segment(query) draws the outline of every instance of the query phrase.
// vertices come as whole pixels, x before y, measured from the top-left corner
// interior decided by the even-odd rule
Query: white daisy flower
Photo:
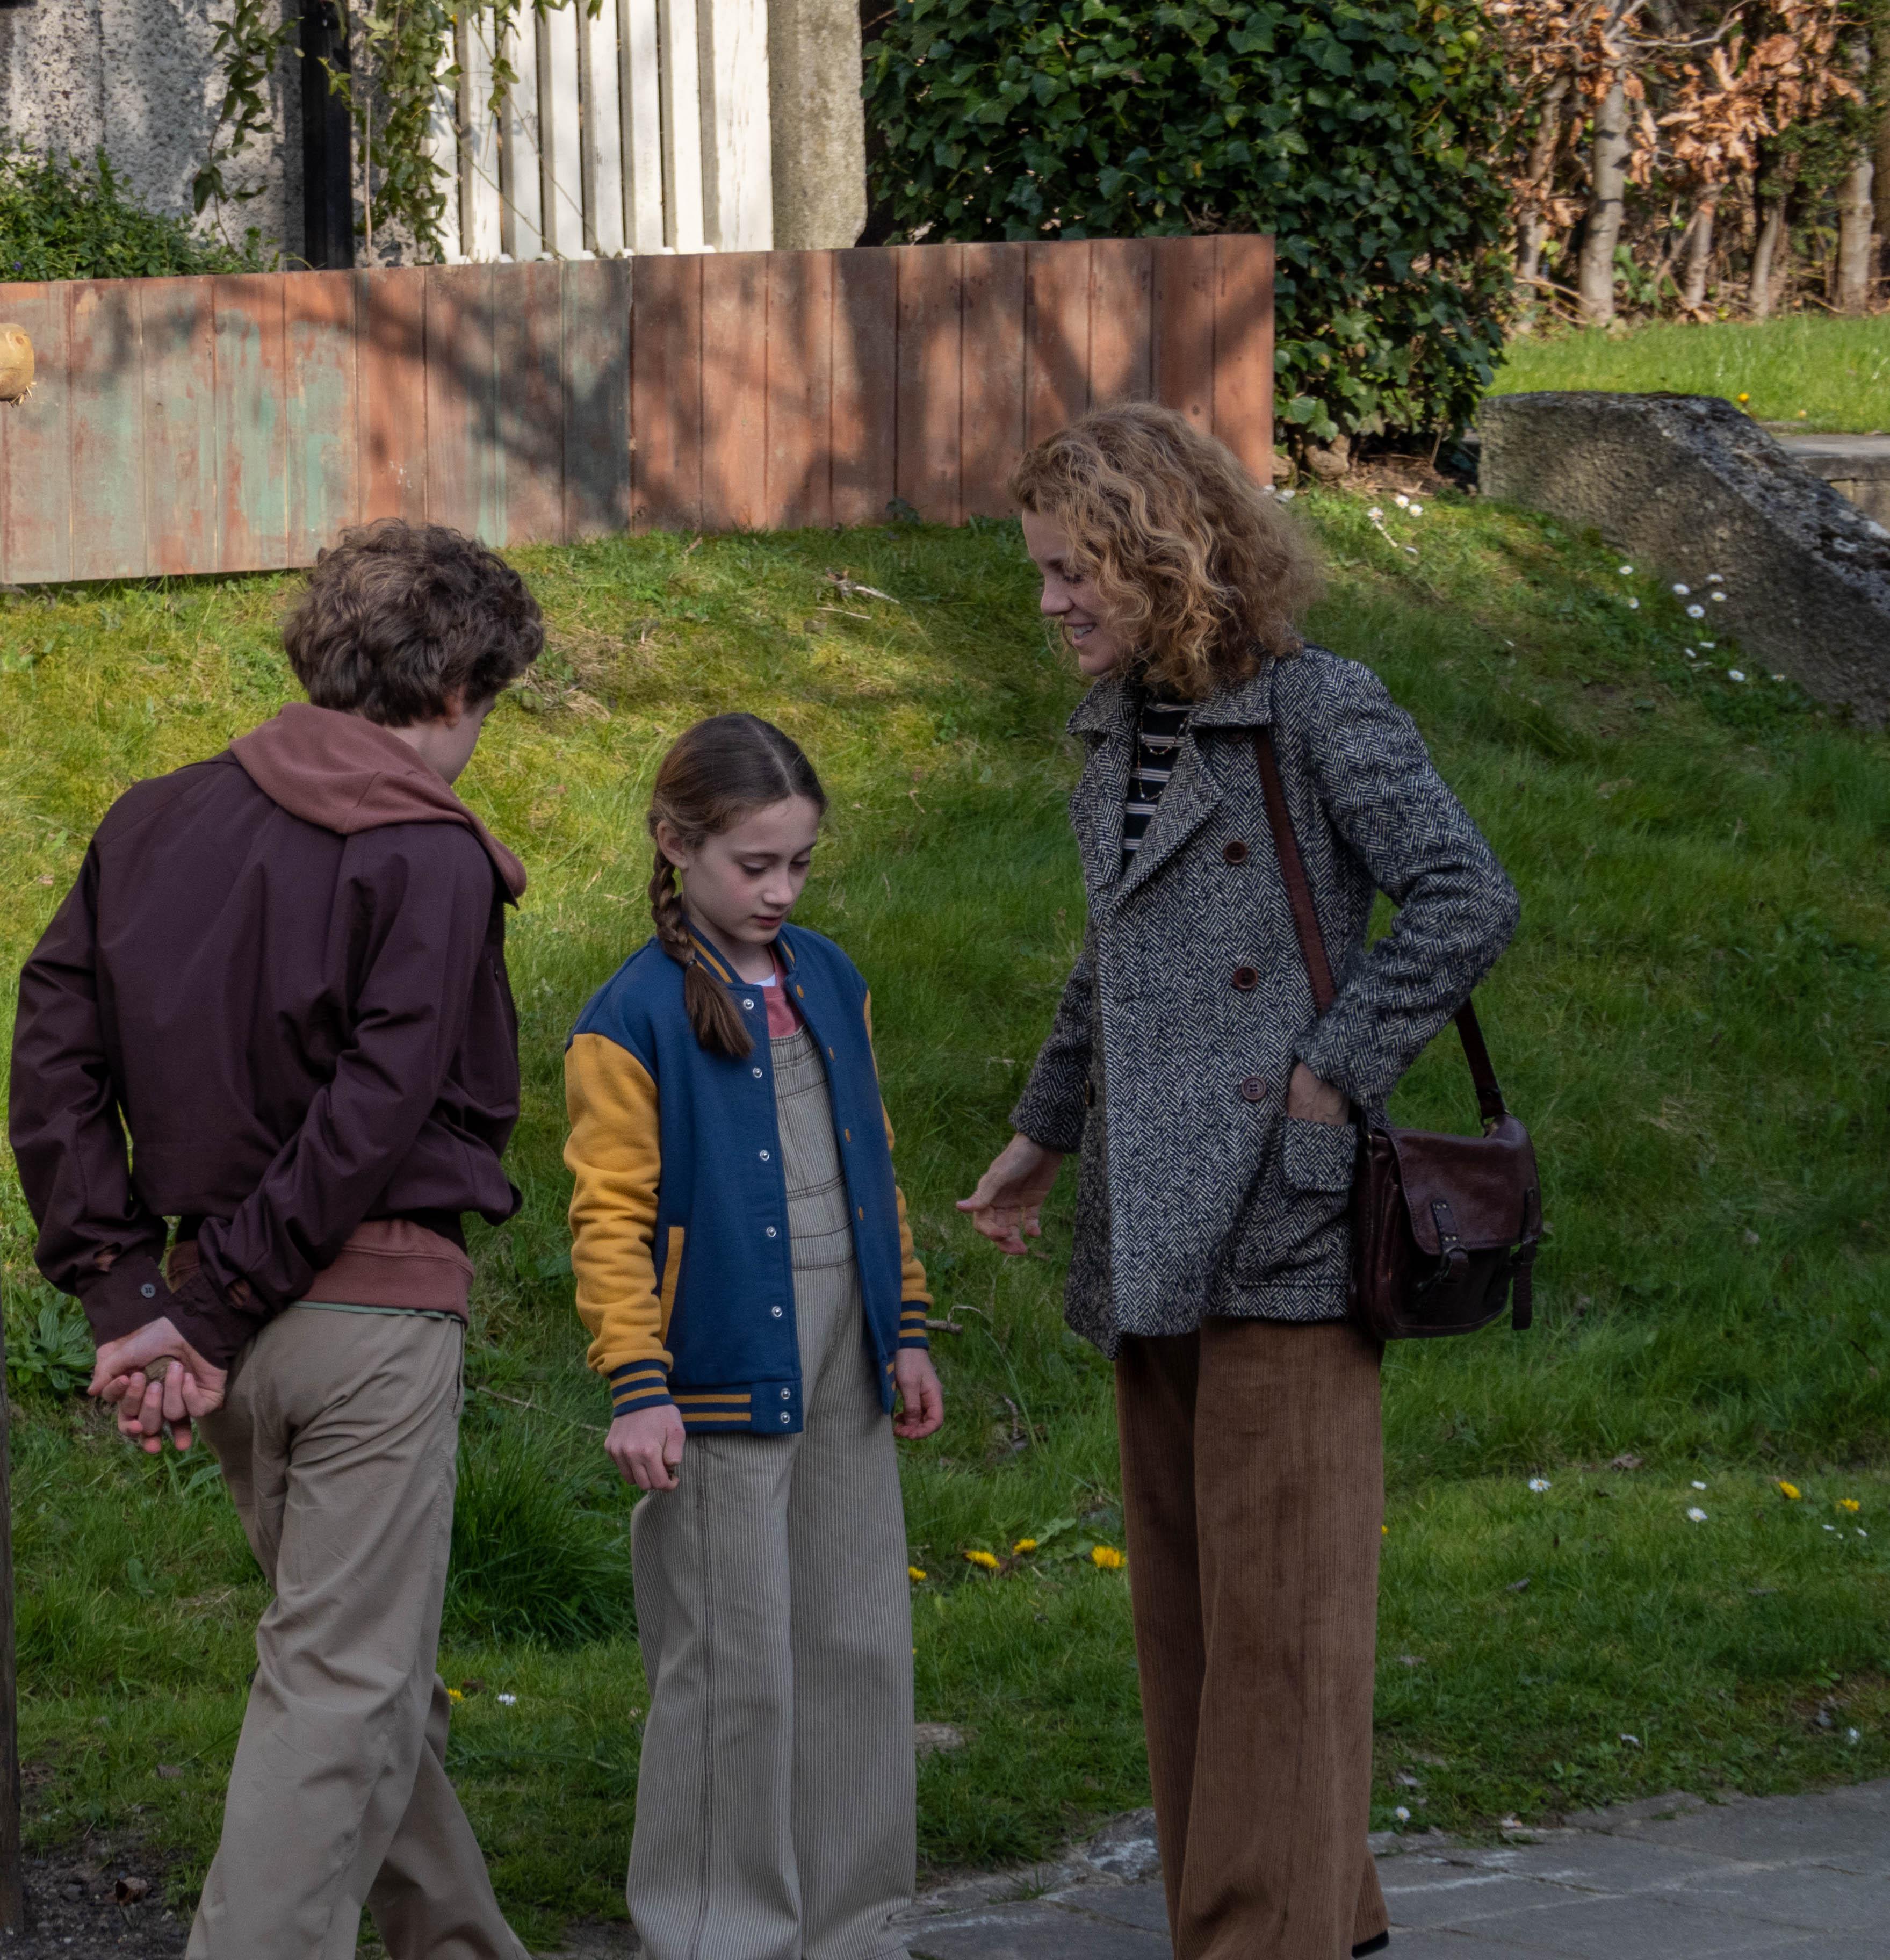
[[[502,1692],[497,1695],[496,1698],[499,1704],[509,1707],[516,1705],[517,1698],[515,1694]]]
[[[1423,514],[1423,506],[1420,504],[1414,501],[1408,504],[1408,513],[1413,517],[1421,517]]]
[[[1691,593],[1691,587],[1683,583],[1675,583],[1671,587],[1671,590],[1675,595],[1684,597],[1689,597]]]
[[[1736,669],[1728,669],[1728,679],[1736,682],[1742,682],[1746,677],[1742,670]]]
[[[1724,581],[1721,575],[1716,572],[1707,575],[1706,582],[1710,584],[1716,585],[1723,584]]]
[[[1528,1488],[1532,1492],[1538,1493],[1545,1492],[1552,1488],[1551,1480],[1538,1476],[1529,1479]]]
[[[1707,1514],[1701,1509],[1696,1506],[1688,1507],[1686,1515],[1689,1520],[1698,1522],[1707,1521]]]
[[[1373,506],[1367,511],[1368,519],[1374,522],[1381,521],[1384,514],[1381,507]]]
[[[1703,619],[1705,616],[1704,606],[1696,603],[1688,605],[1686,612],[1688,617],[1694,619]]]
[[[1395,503],[1402,508],[1408,508],[1411,501],[1407,494],[1398,492],[1394,498]]]
[[[1634,568],[1630,564],[1622,564],[1618,568],[1618,574],[1624,577],[1633,575]]]
[[[1725,603],[1728,596],[1723,590],[1716,588],[1709,595],[1711,600],[1716,603]]]
[[[1692,1480],[1691,1488],[1697,1491],[1704,1491],[1707,1488],[1707,1484],[1704,1481],[1698,1480]]]
[[[1411,1814],[1409,1809],[1402,1805],[1395,1808],[1393,1814],[1397,1821],[1402,1825],[1410,1822]],[[1852,1734],[1854,1739],[1856,1732],[1853,1729]]]
[[[1626,602],[1630,609],[1638,609],[1640,603],[1637,597],[1630,597]]]

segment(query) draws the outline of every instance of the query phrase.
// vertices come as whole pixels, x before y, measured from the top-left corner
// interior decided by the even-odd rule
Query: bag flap
[[[1433,1201],[1446,1203],[1459,1243],[1468,1252],[1503,1248],[1540,1233],[1539,1182],[1532,1144],[1520,1122],[1506,1115],[1487,1135],[1468,1137],[1398,1129],[1382,1131],[1395,1155],[1413,1236],[1421,1250],[1430,1256],[1441,1256],[1443,1245]]]

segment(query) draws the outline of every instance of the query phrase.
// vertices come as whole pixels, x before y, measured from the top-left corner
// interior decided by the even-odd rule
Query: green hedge
[[[1489,148],[1505,116],[1506,90],[1497,49],[1474,1],[1203,0],[1134,8],[1090,0],[897,0],[869,51],[867,88],[876,199],[904,236],[972,240],[1271,231],[1278,239],[1278,412],[1305,436],[1460,427],[1491,379],[1510,302],[1507,199]]]
[[[24,281],[151,276],[266,269],[272,262],[253,229],[236,250],[198,234],[183,220],[151,212],[100,150],[92,161],[34,154],[0,138],[0,280]]]

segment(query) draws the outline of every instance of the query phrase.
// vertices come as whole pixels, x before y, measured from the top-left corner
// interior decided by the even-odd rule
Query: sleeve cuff
[[[611,1392],[612,1418],[672,1403],[667,1367],[659,1360],[640,1360],[625,1363],[606,1372]]]
[[[167,1313],[171,1296],[157,1258],[143,1252],[124,1255],[87,1284],[79,1297],[96,1344],[100,1346],[130,1333]]]
[[[246,1282],[239,1281],[228,1293],[219,1288],[205,1268],[199,1265],[169,1297],[161,1309],[194,1350],[214,1367],[225,1368],[270,1314],[243,1311],[253,1297]]]
[[[909,1301],[902,1304],[898,1345],[901,1348],[929,1349],[930,1343],[926,1326],[928,1305],[924,1302]]]

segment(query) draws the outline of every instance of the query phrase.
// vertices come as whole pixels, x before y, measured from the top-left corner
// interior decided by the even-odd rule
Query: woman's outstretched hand
[[[969,1198],[958,1201],[957,1208],[969,1214],[975,1228],[1007,1254],[1020,1256],[1028,1251],[1023,1239],[1041,1236],[1040,1207],[1055,1183],[1063,1157],[1019,1133],[998,1155]]]

